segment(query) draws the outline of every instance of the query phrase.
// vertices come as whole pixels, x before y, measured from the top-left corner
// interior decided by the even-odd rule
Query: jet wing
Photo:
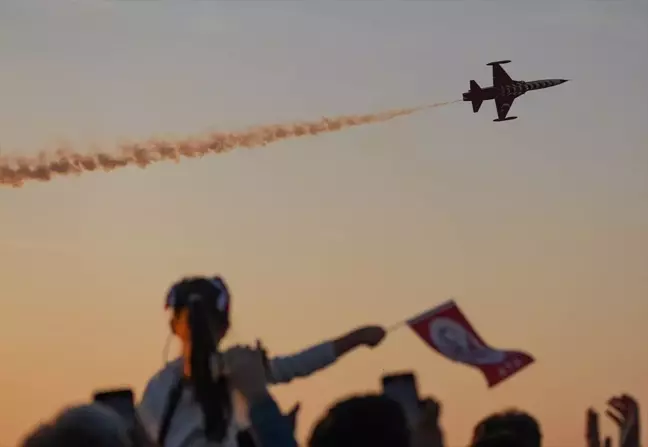
[[[517,96],[499,96],[495,98],[495,102],[498,119],[502,120],[505,119],[516,97]]]
[[[494,64],[492,69],[493,75],[493,86],[497,88],[503,85],[515,83],[512,79],[504,69],[498,64]]]

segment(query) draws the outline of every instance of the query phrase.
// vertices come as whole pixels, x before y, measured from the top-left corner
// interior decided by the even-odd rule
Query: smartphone
[[[131,389],[115,389],[117,390],[101,391],[95,392],[93,396],[93,400],[109,407],[119,415],[124,421],[129,430],[133,430],[136,425],[136,412],[134,400],[134,395]]]
[[[383,394],[399,403],[402,407],[409,424],[412,428],[416,427],[420,419],[420,403],[416,378],[413,373],[398,373],[396,374],[389,374],[382,377]]]

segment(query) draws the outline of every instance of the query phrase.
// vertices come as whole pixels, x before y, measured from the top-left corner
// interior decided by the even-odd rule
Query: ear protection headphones
[[[199,300],[208,301],[204,304],[213,305],[218,313],[229,314],[230,298],[229,290],[222,278],[218,276],[208,278],[192,278],[183,280],[174,284],[170,289],[167,295],[165,303],[165,309],[178,309],[187,306],[190,302],[194,302]],[[191,284],[199,280],[205,280],[214,288],[213,292],[215,296],[216,300],[210,300],[202,295],[199,291],[194,291],[190,290]]]

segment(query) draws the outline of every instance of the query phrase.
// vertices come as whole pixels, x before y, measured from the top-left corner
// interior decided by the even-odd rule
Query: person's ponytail
[[[219,374],[215,380],[210,367],[211,358],[216,352],[214,336],[210,331],[207,315],[207,310],[201,300],[189,303],[189,324],[191,332],[191,383],[194,389],[194,395],[202,410],[204,417],[205,435],[208,440],[220,442],[227,436],[233,413],[230,390],[227,378]]]

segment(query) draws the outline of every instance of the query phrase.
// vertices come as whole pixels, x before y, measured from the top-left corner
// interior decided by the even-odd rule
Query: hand
[[[440,403],[431,398],[423,400],[420,404],[421,410],[421,414],[418,426],[413,432],[412,443],[412,447],[443,447],[443,434],[439,424],[439,419],[441,408]]]
[[[586,433],[587,447],[607,447],[611,447],[611,437],[606,437],[602,446],[601,441],[599,423],[599,417],[598,413],[594,410],[590,408],[587,412]]]
[[[356,329],[341,337],[334,340],[333,342],[335,353],[338,358],[347,353],[354,350],[360,346],[365,346],[374,347],[380,343],[386,335],[386,331],[382,327],[376,326],[367,326]]]
[[[364,345],[372,348],[380,344],[385,337],[386,333],[385,329],[379,326],[366,326],[357,329],[351,333],[352,338],[355,340],[358,345]]]
[[[612,397],[608,402],[609,409],[606,411],[606,415],[612,419],[619,428],[620,434],[619,447],[639,447],[640,433],[639,410],[639,405],[635,399],[628,395],[624,394],[625,395]]]
[[[266,370],[264,364],[263,355],[261,351],[247,347],[241,346],[236,346],[226,351],[223,355],[223,359],[226,371],[233,387],[239,391],[250,403],[267,395],[267,389]]]

